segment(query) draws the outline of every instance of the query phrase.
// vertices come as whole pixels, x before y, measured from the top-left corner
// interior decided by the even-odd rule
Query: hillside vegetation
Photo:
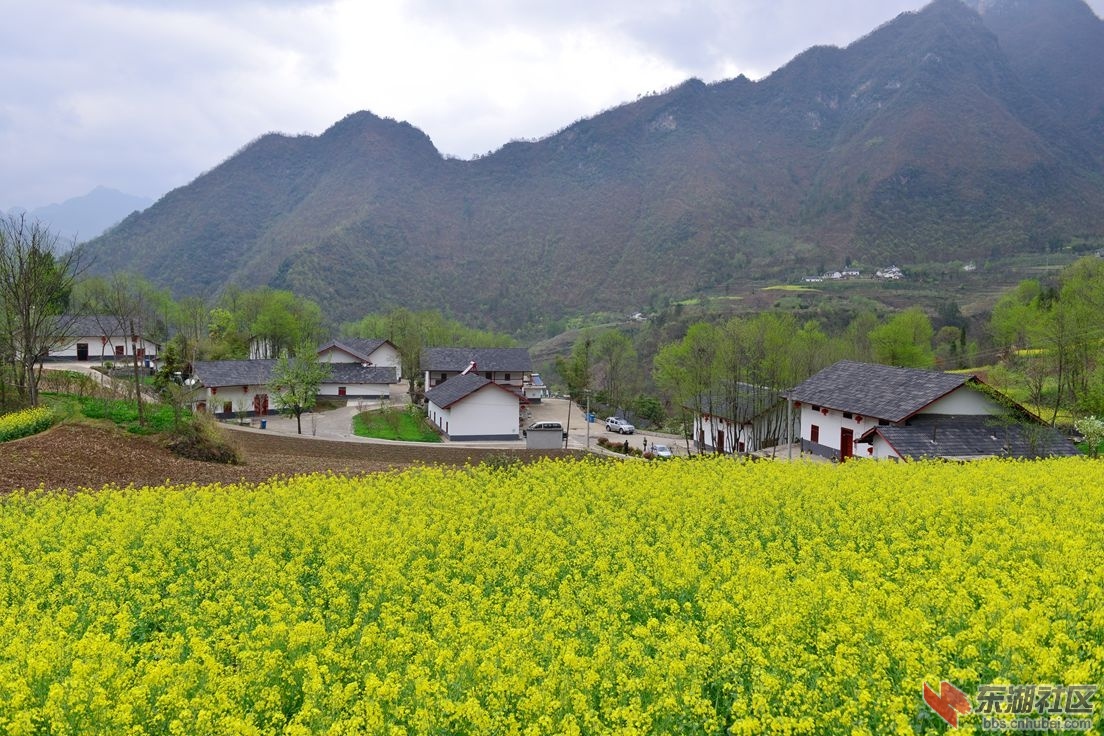
[[[313,298],[340,322],[395,306],[430,308],[512,330],[568,315],[607,310],[630,313],[659,298],[714,292],[749,279],[789,280],[858,257],[877,264],[964,260],[1054,249],[1073,238],[1104,236],[1104,92],[1098,83],[1104,64],[1104,24],[1079,0],[986,3],[983,16],[956,0],[937,0],[918,13],[905,14],[845,48],[812,48],[763,80],[734,79],[707,85],[696,79],[576,123],[538,142],[514,142],[472,162],[444,159],[421,130],[365,112],[353,113],[318,137],[266,134],[211,171],[125,221],[89,246],[97,269],[138,271],[179,294],[214,294],[230,284],[267,284]]]

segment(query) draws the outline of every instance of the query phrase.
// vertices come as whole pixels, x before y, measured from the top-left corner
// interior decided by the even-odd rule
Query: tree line
[[[319,373],[304,364],[316,361],[316,350],[326,339],[339,336],[388,339],[400,350],[404,372],[413,382],[424,346],[506,347],[516,345],[511,336],[470,328],[437,312],[395,309],[335,327],[316,302],[290,292],[266,287],[247,289],[232,284],[211,300],[192,295],[175,300],[171,293],[134,274],[117,273],[106,276],[87,276],[81,248],[61,249],[57,236],[39,222],[18,214],[0,218],[0,354],[0,404],[7,406],[38,405],[38,383],[49,352],[73,340],[77,317],[93,318],[105,335],[119,332],[148,339],[161,345],[155,385],[163,394],[172,393],[171,385],[200,360],[247,359],[278,359],[279,383],[289,396],[289,407],[303,408],[302,377]],[[142,380],[137,351],[131,351],[134,394],[142,420]],[[114,354],[99,356],[114,363]]]
[[[794,312],[777,310],[736,316],[722,322],[701,321],[687,325],[680,338],[647,346],[647,331],[633,335],[618,328],[584,331],[554,367],[570,395],[582,403],[584,396],[601,409],[684,429],[694,414],[740,414],[841,359],[936,370],[975,369],[989,382],[1053,424],[1061,418],[1104,414],[1104,259],[1086,256],[1050,280],[1027,279],[997,301],[989,319],[967,320],[955,302],[948,300],[932,315],[915,306],[882,317],[872,310],[860,310],[841,328],[829,331],[819,320],[801,320]]]

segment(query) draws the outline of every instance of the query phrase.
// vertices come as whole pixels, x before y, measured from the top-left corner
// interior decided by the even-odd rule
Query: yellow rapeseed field
[[[522,468],[425,469],[353,479],[317,475],[250,486],[140,488],[69,494],[28,493],[0,498],[0,734],[943,734],[948,728],[921,700],[921,684],[949,680],[968,693],[985,683],[1101,683],[1104,679],[1104,463],[1085,459],[957,464],[850,463],[843,466],[739,462],[725,459],[659,463],[545,462]],[[958,733],[981,732],[973,714]]]

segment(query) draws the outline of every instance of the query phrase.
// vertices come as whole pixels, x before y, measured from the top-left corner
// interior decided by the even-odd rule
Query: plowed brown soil
[[[446,445],[419,447],[315,440],[271,434],[224,431],[227,439],[240,448],[245,463],[234,466],[195,461],[178,457],[152,439],[130,435],[115,428],[80,424],[66,424],[32,437],[0,444],[0,493],[22,488],[57,490],[97,489],[109,484],[142,486],[155,484],[260,482],[273,477],[325,471],[349,475],[388,471],[416,465],[441,465],[456,466],[483,461],[487,456],[508,454],[527,461],[553,453],[491,449],[450,447]]]

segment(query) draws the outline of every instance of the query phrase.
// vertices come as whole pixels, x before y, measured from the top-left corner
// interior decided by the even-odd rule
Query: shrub
[[[1098,418],[1094,416],[1090,416],[1076,421],[1075,426],[1076,430],[1084,437],[1087,452],[1094,457],[1098,456],[1102,445],[1104,445],[1104,420]]]
[[[214,419],[204,413],[197,413],[191,420],[181,424],[167,444],[168,448],[176,454],[189,459],[202,461],[236,465],[241,463],[241,455],[239,449],[227,441],[224,435],[220,432]]]
[[[54,413],[44,407],[35,407],[0,416],[0,442],[12,440],[32,435],[45,430],[53,424],[55,419]]]

